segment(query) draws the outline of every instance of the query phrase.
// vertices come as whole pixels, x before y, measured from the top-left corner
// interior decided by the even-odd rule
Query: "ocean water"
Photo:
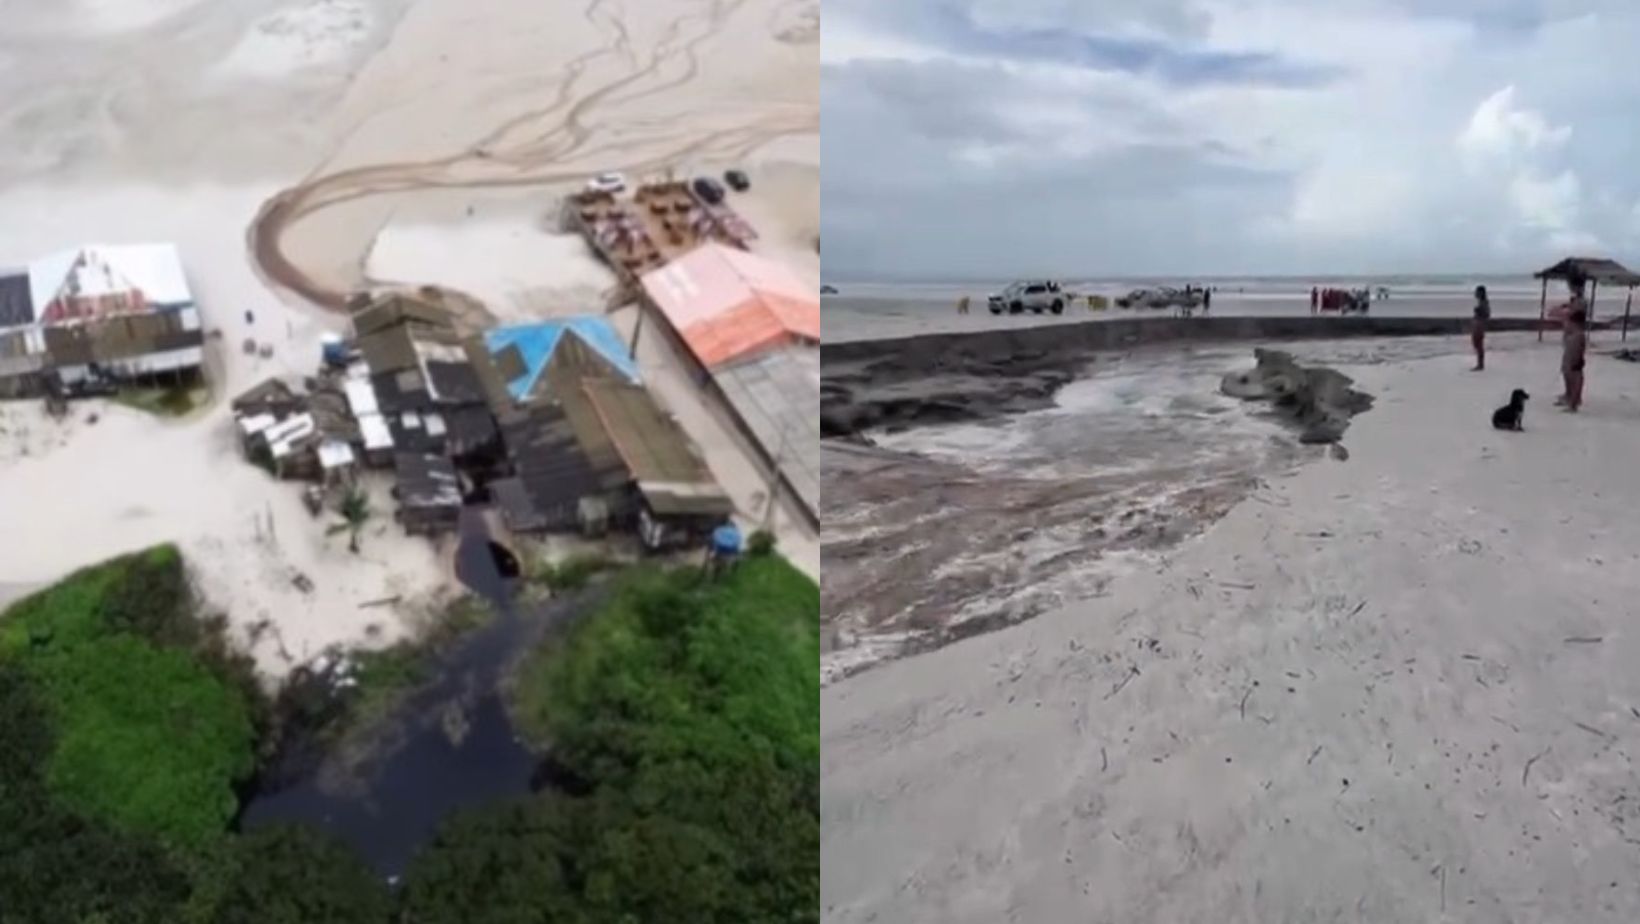
[[[1182,286],[1216,287],[1215,299],[1287,299],[1303,301],[1306,308],[1311,287],[1328,287],[1350,289],[1388,287],[1393,299],[1470,299],[1475,285],[1486,285],[1491,298],[1537,298],[1541,283],[1527,275],[1452,275],[1412,276],[1326,276],[1306,277],[1282,276],[1218,277],[1100,277],[1060,280],[1064,287],[1079,294],[1121,295],[1139,287]],[[869,282],[828,281],[842,296],[952,302],[964,294],[981,299],[1016,280],[1009,279],[942,282]]]
[[[1372,302],[1371,311],[1375,315],[1410,317],[1469,316],[1474,286],[1486,285],[1495,317],[1537,317],[1540,309],[1541,283],[1528,276],[1444,276],[1303,277],[1100,278],[1062,282],[1067,290],[1078,295],[1119,296],[1141,286],[1213,286],[1212,314],[1234,316],[1307,315],[1311,286],[1351,289],[1387,287],[1390,297]],[[823,337],[828,342],[910,336],[920,334],[1109,319],[1160,313],[1152,309],[1090,311],[1080,299],[1068,306],[1064,315],[991,316],[985,306],[985,296],[1006,286],[1012,280],[903,283],[829,281],[838,292],[822,296]],[[1598,318],[1622,314],[1628,293],[1596,291],[1593,308]],[[1551,307],[1565,300],[1565,288],[1552,282],[1547,289],[1547,302]],[[972,301],[969,315],[957,315],[956,302],[966,294]]]

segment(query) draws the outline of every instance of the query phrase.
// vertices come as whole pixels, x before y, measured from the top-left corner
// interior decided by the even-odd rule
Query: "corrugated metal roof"
[[[643,274],[642,285],[650,301],[659,309],[702,365],[710,369],[786,343],[818,343],[820,336],[819,297],[782,265],[753,254],[716,244],[704,244],[661,268]]]
[[[448,458],[430,453],[414,453],[398,452],[394,458],[399,500],[402,506],[410,508],[455,510],[461,506],[462,500],[459,478],[453,464]]]
[[[811,348],[794,348],[781,350],[715,370],[712,376],[732,409],[755,438],[766,457],[772,460],[812,515],[818,513],[820,485],[819,435],[820,364],[818,350]]]
[[[607,380],[588,380],[583,388],[611,444],[636,483],[667,483],[718,487],[694,444],[680,426],[658,406],[645,388]]]
[[[485,342],[507,382],[508,391],[515,400],[523,400],[535,386],[542,373],[553,360],[566,336],[574,337],[597,354],[618,374],[630,381],[637,382],[640,377],[636,364],[628,354],[627,346],[606,317],[587,315],[492,329],[485,334]],[[509,361],[514,355],[521,366],[515,369]]]
[[[361,354],[373,373],[381,374],[419,367],[419,357],[409,330],[401,325],[376,330],[359,338],[357,344]]]
[[[256,413],[266,411],[280,414],[294,408],[300,403],[295,391],[288,383],[277,377],[271,377],[258,383],[231,400],[230,408],[237,413]]]
[[[535,512],[557,526],[573,522],[576,505],[582,497],[598,495],[617,490],[629,481],[629,476],[619,459],[606,442],[601,453],[596,447],[590,452],[563,406],[543,404],[508,412],[501,421],[502,434],[518,480],[529,495]],[[596,420],[589,410],[584,416]],[[586,404],[585,398],[571,403]]]
[[[452,327],[452,319],[444,308],[404,293],[392,293],[378,298],[353,314],[352,319],[355,335],[361,337],[388,328],[409,324],[422,325],[435,328],[448,329]]]

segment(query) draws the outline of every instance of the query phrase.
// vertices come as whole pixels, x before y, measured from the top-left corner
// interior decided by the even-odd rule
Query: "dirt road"
[[[685,160],[735,161],[781,137],[818,132],[818,101],[747,98],[745,105],[724,112],[678,112],[673,119],[638,117],[644,103],[682,91],[700,75],[700,47],[718,36],[731,19],[757,11],[744,0],[714,0],[701,6],[681,6],[647,48],[635,48],[625,9],[606,0],[591,0],[582,13],[606,41],[563,64],[544,106],[512,117],[459,151],[432,159],[359,166],[316,176],[267,200],[250,226],[247,245],[264,280],[326,307],[341,308],[349,292],[321,281],[286,254],[283,238],[293,225],[324,210],[369,197],[426,189],[549,186],[583,179],[592,171],[616,169],[636,174],[663,170]],[[772,40],[790,42],[814,38],[771,19]],[[586,78],[593,64],[619,64],[615,75],[593,82]]]

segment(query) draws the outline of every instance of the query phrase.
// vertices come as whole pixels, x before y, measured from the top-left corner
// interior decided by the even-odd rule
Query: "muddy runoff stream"
[[[504,677],[549,630],[561,627],[596,604],[590,595],[579,595],[524,605],[515,601],[516,560],[490,538],[477,509],[463,509],[456,566],[457,576],[494,608],[493,618],[442,654],[427,680],[376,726],[349,735],[346,742],[315,760],[297,760],[305,768],[293,778],[263,779],[247,796],[239,823],[244,830],[272,823],[295,822],[322,828],[351,845],[381,876],[395,882],[417,849],[430,838],[439,824],[455,810],[530,792],[541,779],[543,757],[527,748],[516,735],[498,689]]]
[[[1201,532],[1259,485],[1326,451],[1308,445],[1266,405],[1238,400],[1219,391],[1224,374],[1252,367],[1251,350],[1245,344],[1183,348],[1162,347],[1098,356],[1053,374],[1051,395],[1033,385],[1024,402],[993,400],[1010,386],[999,378],[978,404],[997,403],[961,421],[949,419],[977,405],[951,398],[949,379],[937,383],[936,423],[902,426],[916,377],[896,382],[887,425],[865,430],[853,439],[827,440],[823,449],[825,579],[822,591],[823,680],[830,683],[879,663],[1018,622],[1070,602],[1101,596],[1109,582],[1134,569],[1155,566],[1165,551]],[[851,386],[861,393],[882,387],[874,383]]]

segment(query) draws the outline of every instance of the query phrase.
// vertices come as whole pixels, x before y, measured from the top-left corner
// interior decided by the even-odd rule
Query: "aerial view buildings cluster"
[[[378,472],[391,479],[396,521],[409,533],[452,533],[464,504],[481,503],[496,512],[496,524],[519,535],[574,531],[596,539],[612,529],[634,533],[654,551],[695,544],[738,513],[696,443],[647,384],[636,360],[637,336],[670,337],[690,360],[701,392],[751,445],[768,472],[766,508],[787,495],[812,525],[818,524],[819,309],[816,294],[779,263],[745,249],[757,234],[725,204],[723,187],[705,179],[611,186],[607,180],[565,200],[570,223],[615,270],[643,314],[628,341],[596,304],[583,313],[476,329],[437,286],[359,293],[347,304],[347,333],[325,337],[308,377],[271,377],[232,397],[233,423],[245,457],[277,477],[313,483],[305,495],[314,514],[338,504],[361,478]],[[123,389],[206,385],[204,347],[210,313],[232,307],[195,305],[175,245],[94,245],[38,259],[0,281],[0,392],[11,396],[108,394]],[[751,530],[765,511],[743,511]],[[247,354],[267,349],[251,338],[242,345]]]

